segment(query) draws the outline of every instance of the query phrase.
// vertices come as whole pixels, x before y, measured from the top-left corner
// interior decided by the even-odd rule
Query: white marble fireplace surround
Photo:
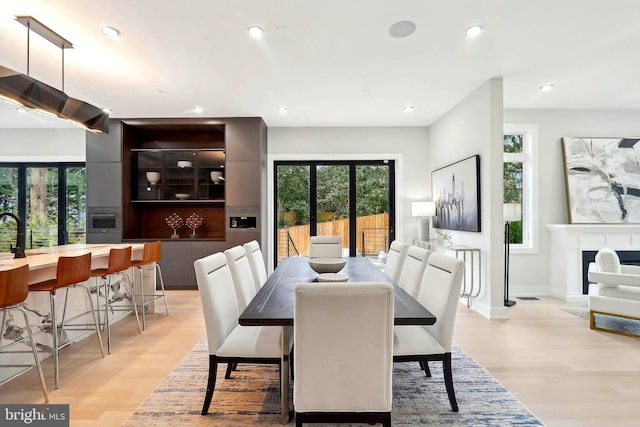
[[[577,305],[587,305],[587,297],[582,294],[582,251],[596,251],[604,247],[609,247],[615,250],[640,250],[640,225],[613,224],[609,225],[595,224],[581,224],[577,225],[557,224],[547,224],[550,235],[551,244],[550,263],[550,278],[552,295]]]

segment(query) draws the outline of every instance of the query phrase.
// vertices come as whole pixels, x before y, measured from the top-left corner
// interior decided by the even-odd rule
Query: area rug
[[[187,355],[175,369],[126,422],[123,426],[221,426],[228,427],[263,426],[280,426],[278,367],[273,365],[240,365],[230,379],[224,379],[225,365],[219,367],[218,378],[209,415],[200,416],[206,386],[208,366],[208,352],[205,336]],[[432,377],[426,378],[417,363],[394,363],[392,424],[397,427],[433,425],[438,426],[537,426],[544,425],[495,379],[458,347],[453,352],[453,377],[459,408],[458,414],[451,412],[444,384],[440,363],[430,362]],[[293,420],[286,425],[296,425]]]

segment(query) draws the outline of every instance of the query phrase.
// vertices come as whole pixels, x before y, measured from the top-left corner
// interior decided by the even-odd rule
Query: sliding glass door
[[[308,256],[309,236],[341,236],[344,256],[365,256],[376,257],[380,250],[387,250],[389,242],[394,239],[394,161],[305,161],[295,162],[275,162],[275,239],[276,263],[287,256]]]

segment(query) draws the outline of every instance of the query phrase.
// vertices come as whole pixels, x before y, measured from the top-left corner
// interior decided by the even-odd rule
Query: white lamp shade
[[[503,206],[503,221],[508,222],[520,221],[522,218],[522,211],[520,203],[504,203]]]
[[[434,202],[412,202],[412,217],[431,217],[435,216],[436,212],[436,207]]]

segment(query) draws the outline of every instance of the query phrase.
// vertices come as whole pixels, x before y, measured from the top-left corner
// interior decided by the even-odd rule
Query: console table
[[[465,264],[465,268],[463,278],[463,285],[459,297],[467,299],[467,306],[470,307],[471,298],[477,298],[480,294],[482,286],[481,263],[481,249],[464,245],[435,240],[414,240],[414,245],[433,251],[438,250],[448,250],[454,252],[456,258],[461,258]],[[477,271],[477,281],[476,278],[476,269]]]

